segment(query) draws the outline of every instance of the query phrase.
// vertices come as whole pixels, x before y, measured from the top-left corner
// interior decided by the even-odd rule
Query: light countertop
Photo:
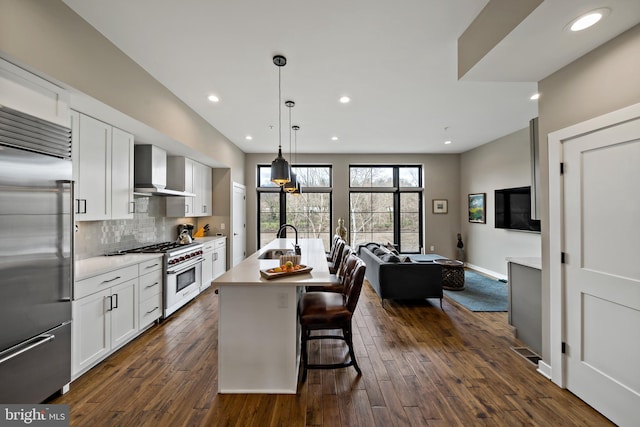
[[[75,275],[74,280],[77,281],[81,280],[114,270],[154,259],[163,257],[164,254],[159,253],[152,254],[128,254],[113,256],[101,256],[84,259],[75,262]]]
[[[196,243],[204,243],[212,241],[220,240],[224,240],[228,237],[226,236],[221,236],[212,235],[208,236],[202,237],[197,237],[192,240]]]
[[[506,257],[506,261],[537,269],[541,270],[541,257]]]
[[[262,285],[260,284],[299,286],[330,284],[330,275],[326,258],[325,249],[321,239],[299,239],[299,244],[301,248],[301,264],[314,268],[310,273],[299,274],[270,280],[264,279],[259,270],[272,268],[279,265],[279,259],[257,259],[261,254],[270,249],[278,249],[282,248],[293,249],[294,239],[279,238],[274,240],[213,281],[218,285]]]

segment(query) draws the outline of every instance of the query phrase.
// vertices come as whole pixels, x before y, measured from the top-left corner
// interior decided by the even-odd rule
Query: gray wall
[[[549,362],[549,290],[550,286],[549,269],[549,228],[547,219],[549,218],[548,194],[549,188],[547,135],[552,132],[636,103],[640,103],[640,24],[636,26],[539,82],[539,91],[541,95],[539,103],[540,162],[542,200],[542,264],[543,270],[542,281],[543,359]]]
[[[460,204],[463,208],[460,213],[461,225],[466,252],[466,260],[469,265],[487,273],[500,277],[507,277],[507,268],[506,257],[539,257],[541,253],[541,238],[539,233],[535,233],[494,228],[494,191],[498,189],[527,186],[531,185],[531,160],[529,140],[529,131],[528,127],[471,150],[461,155],[461,185]],[[486,224],[468,223],[468,195],[472,193],[486,193],[485,206]]]
[[[419,164],[423,166],[425,192],[423,196],[425,219],[424,248],[427,253],[431,245],[435,246],[434,252],[447,257],[455,257],[456,235],[459,231],[460,193],[459,155],[441,154],[367,155],[352,155],[348,154],[336,155],[319,154],[307,155],[298,154],[297,164],[331,164],[333,172],[333,208],[332,229],[336,230],[338,217],[345,219],[345,225],[348,229],[349,207],[349,165],[366,164]],[[247,253],[253,253],[257,248],[257,234],[256,225],[257,221],[256,190],[258,164],[269,164],[276,156],[275,150],[273,154],[247,154],[246,158],[247,214]],[[431,209],[431,202],[433,198],[449,200],[449,213],[433,215]]]

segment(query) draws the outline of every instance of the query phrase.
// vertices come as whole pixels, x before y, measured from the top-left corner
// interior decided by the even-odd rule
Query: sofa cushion
[[[399,252],[398,252],[393,244],[394,243],[388,242],[385,246],[390,252],[391,253],[395,255],[399,255]]]
[[[376,256],[381,257],[385,255],[390,253],[386,248],[382,247],[378,247],[374,249],[373,252]]]
[[[381,256],[380,259],[384,262],[398,263],[402,261],[400,257],[392,253],[388,253]]]

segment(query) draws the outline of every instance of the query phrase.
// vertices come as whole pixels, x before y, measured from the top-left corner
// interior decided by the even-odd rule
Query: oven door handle
[[[186,270],[194,266],[203,262],[205,260],[202,258],[198,258],[198,259],[181,264],[174,269],[169,269],[167,270],[167,274],[177,274]]]

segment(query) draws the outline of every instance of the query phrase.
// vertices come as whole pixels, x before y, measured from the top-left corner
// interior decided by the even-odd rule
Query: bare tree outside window
[[[270,166],[258,166],[258,192],[259,206],[258,219],[259,241],[261,247],[273,240],[284,216],[284,223],[293,224],[298,230],[298,238],[322,238],[325,247],[329,247],[331,238],[331,211],[332,207],[331,166],[293,166],[293,172],[297,175],[297,179],[303,190],[301,195],[295,195],[281,191],[279,187],[270,181]]]
[[[352,246],[368,242],[391,243],[398,244],[402,252],[409,253],[419,253],[421,248],[421,227],[422,209],[421,166],[350,166],[350,239]]]

